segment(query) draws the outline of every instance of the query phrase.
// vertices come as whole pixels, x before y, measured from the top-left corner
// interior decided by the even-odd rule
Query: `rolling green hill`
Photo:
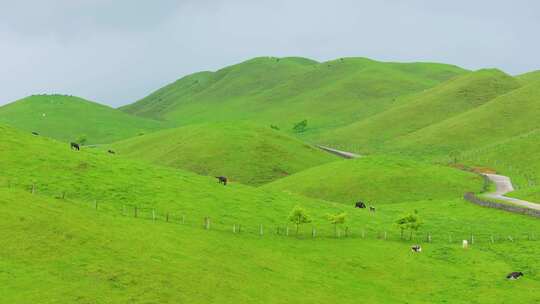
[[[402,136],[408,135],[431,125],[468,111],[482,105],[496,97],[504,94],[519,87],[518,81],[498,70],[479,70],[453,79],[433,88],[409,97],[401,104],[379,114],[328,133],[324,134],[321,140],[333,146],[349,142],[353,143],[362,153],[377,151],[378,148],[384,151],[384,146],[387,142],[391,142]]]
[[[401,97],[430,88],[444,81],[465,73],[465,70],[449,65],[429,63],[385,63],[362,58],[346,58],[320,63],[301,58],[273,58],[266,57],[253,59],[215,72],[204,72],[185,77],[170,85],[133,104],[120,108],[126,112],[147,117],[162,119],[184,124],[248,120],[263,124],[273,124],[290,133],[294,123],[307,119],[308,127],[305,136],[314,137],[322,131],[349,124],[383,111],[393,105]]]
[[[376,205],[423,200],[439,200],[461,198],[466,191],[477,192],[482,189],[481,177],[454,169],[412,161],[379,156],[377,157],[368,157],[331,163],[309,169],[269,184],[265,188],[297,193],[310,197],[332,201],[351,204],[359,200]]]
[[[493,303],[509,301],[533,302],[539,300],[535,288],[540,282],[537,258],[537,241],[526,241],[525,233],[540,231],[539,221],[531,218],[475,206],[457,198],[456,183],[465,187],[477,185],[477,181],[468,174],[444,168],[436,172],[418,168],[433,180],[424,180],[425,196],[399,193],[402,202],[386,205],[373,214],[344,205],[300,196],[266,188],[255,188],[234,183],[226,187],[220,185],[213,179],[176,169],[154,166],[107,153],[100,149],[83,148],[80,152],[71,151],[66,144],[45,137],[37,137],[0,125],[0,209],[3,219],[0,223],[0,237],[4,240],[0,249],[0,293],[8,303],[117,303],[122,302],[145,303],[205,302],[236,303],[240,302],[301,303],[335,299],[337,288],[342,303],[356,303],[359,297],[375,303],[402,303],[405,296],[410,303],[426,303],[426,293],[433,293],[428,301],[460,303]],[[290,210],[298,204],[307,209],[313,221],[301,229],[299,237],[276,235],[276,226],[285,227]],[[424,222],[415,240],[401,241],[394,223],[396,218],[417,209]],[[326,215],[346,211],[349,237],[336,238]],[[400,162],[376,161],[367,157],[368,167],[386,174],[402,170]],[[508,282],[503,278],[507,273],[519,269],[526,273],[525,278],[517,282]],[[469,237],[473,232],[477,244],[470,250],[460,249],[460,240]],[[395,182],[382,179],[378,182],[386,187],[386,197],[391,197]],[[424,244],[424,252],[418,256],[410,252],[411,242]],[[209,230],[202,229],[203,217],[210,217],[212,225]],[[349,166],[354,162],[344,160],[314,168],[307,171],[339,163]],[[232,224],[242,224],[242,233],[232,233]],[[427,232],[433,236],[433,243],[424,243]],[[499,236],[513,235],[515,242],[509,242]],[[311,239],[311,227],[317,228],[317,238]],[[489,242],[490,235],[498,236],[495,245]],[[266,231],[259,236],[261,223]],[[380,238],[384,230],[387,240]]]
[[[313,240],[281,237],[270,234],[263,236],[210,231],[179,224],[147,221],[94,210],[74,201],[63,201],[0,187],[0,210],[4,218],[0,223],[0,235],[3,239],[0,264],[0,291],[5,303],[195,303],[204,302],[227,303],[309,303],[335,300],[337,288],[341,303],[357,303],[360,297],[367,303],[402,303],[405,297],[408,303],[505,303],[509,302],[532,303],[539,300],[535,287],[539,285],[538,260],[534,258],[536,242],[499,242],[493,245],[479,245],[470,250],[461,250],[458,244],[435,243],[424,245],[424,253],[417,255],[411,253],[407,242],[352,238]],[[503,224],[539,225],[532,219],[495,213],[491,217]],[[527,274],[517,282],[505,281],[504,274],[519,268]],[[493,210],[477,209],[488,214]]]
[[[87,202],[92,205],[96,200],[101,207],[119,210],[125,207],[134,208],[156,209],[160,212],[179,212],[185,214],[192,221],[198,221],[207,216],[217,219],[241,223],[267,222],[274,223],[281,218],[275,215],[287,214],[295,205],[300,204],[318,211],[314,217],[314,221],[326,221],[326,214],[342,207],[328,203],[321,203],[301,197],[280,192],[259,191],[255,188],[236,183],[226,186],[220,185],[214,177],[205,177],[187,171],[148,164],[110,154],[105,150],[93,148],[85,148],[79,152],[70,150],[69,145],[48,138],[32,136],[8,127],[0,127],[0,184],[20,188],[28,189],[35,185],[36,192],[55,197],[66,197]]]
[[[34,95],[0,107],[0,122],[31,132],[37,132],[41,135],[68,142],[77,140],[80,136],[86,136],[88,144],[106,143],[152,131],[162,128],[163,123],[130,115],[104,105],[98,104],[78,97],[62,95]]]
[[[531,131],[540,128],[540,122],[538,118],[540,114],[540,86],[532,83],[498,97],[474,109],[435,124],[397,139],[391,144],[393,149],[416,155],[447,154],[456,151],[464,151],[490,145]]]
[[[229,124],[213,124],[193,125],[161,131],[115,143],[112,148],[120,155],[195,172],[199,174],[214,176],[226,176],[232,181],[252,185],[261,185],[317,165],[337,160],[338,158],[273,129],[245,123]]]
[[[534,71],[517,76],[517,78],[521,81],[526,84],[540,81],[540,70],[536,71]]]

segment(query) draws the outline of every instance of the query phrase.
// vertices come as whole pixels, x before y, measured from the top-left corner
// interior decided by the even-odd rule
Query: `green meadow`
[[[205,175],[216,176],[227,176],[231,181],[251,185],[261,185],[280,178],[285,177],[312,167],[340,159],[303,142],[269,126],[262,126],[246,123],[212,123],[214,124],[191,125],[157,132],[118,142],[112,145],[113,150],[121,155],[175,168],[179,168]]]
[[[380,62],[364,58],[339,58],[325,63],[298,57],[260,57],[215,71],[200,72],[182,78],[129,105],[115,109],[77,97],[60,95],[34,95],[0,107],[0,295],[4,303],[468,303],[540,303],[540,222],[538,218],[477,206],[463,199],[465,192],[483,193],[495,190],[477,172],[494,172],[511,177],[516,191],[507,195],[540,203],[540,121],[540,77],[537,71],[514,77],[496,69],[470,71],[449,64]],[[359,158],[345,159],[317,148],[317,144],[362,154]],[[525,277],[515,281],[506,280],[507,273],[522,271]],[[70,141],[84,141],[80,151],[70,149]],[[414,225],[398,226],[398,220],[415,218]],[[225,187],[214,176],[226,176],[229,182]],[[416,243],[422,246],[420,254],[410,250]],[[357,201],[364,201],[368,208],[354,208]],[[471,246],[462,249],[463,239]]]

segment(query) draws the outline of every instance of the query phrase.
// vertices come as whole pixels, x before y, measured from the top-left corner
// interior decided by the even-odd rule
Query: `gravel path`
[[[349,159],[361,157],[361,155],[350,152],[343,151],[331,148],[325,146],[317,145],[317,147],[323,150],[328,152],[345,158],[349,158]]]
[[[490,174],[483,174],[486,176],[493,182],[495,183],[496,187],[496,191],[492,193],[487,194],[484,196],[490,197],[496,199],[502,200],[518,205],[532,209],[540,210],[540,204],[530,202],[504,196],[506,194],[510,192],[514,191],[513,186],[509,177],[500,175]]]

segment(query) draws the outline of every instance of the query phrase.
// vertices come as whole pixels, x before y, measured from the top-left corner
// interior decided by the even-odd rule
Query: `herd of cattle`
[[[505,277],[509,280],[516,280],[520,278],[524,275],[522,272],[512,272]],[[226,186],[228,182],[228,178],[224,176],[216,176],[220,184]],[[415,253],[419,253],[422,252],[422,247],[419,245],[413,245],[410,250]],[[367,205],[361,201],[355,202],[355,208],[366,209]],[[80,144],[73,142],[70,143],[70,148],[79,151],[80,149]],[[376,212],[376,208],[373,206],[369,206],[369,212]],[[109,149],[107,153],[115,154],[115,151]],[[39,135],[36,131],[31,133],[36,136]]]

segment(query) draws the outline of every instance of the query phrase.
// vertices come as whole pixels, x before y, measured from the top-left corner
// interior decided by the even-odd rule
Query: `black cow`
[[[70,144],[70,148],[72,149],[76,149],[78,152],[80,149],[80,145],[77,143],[71,142]]]
[[[510,280],[514,280],[518,279],[523,276],[523,273],[521,272],[513,272],[509,274],[505,277]]]
[[[371,212],[375,212],[376,211],[375,207],[371,206],[369,208],[370,213]]]
[[[361,201],[357,201],[359,202],[356,202],[355,207],[358,208],[365,209],[366,207],[365,203]]]
[[[108,153],[113,154],[115,154],[115,151],[114,151],[110,149],[109,148]]]
[[[32,133],[33,135],[37,136],[40,134],[34,131]]]
[[[228,181],[227,177],[221,176],[216,176],[216,179],[217,177],[219,183],[221,183],[226,186]]]
[[[418,253],[422,251],[422,249],[420,245],[413,245],[411,248],[412,251]]]

